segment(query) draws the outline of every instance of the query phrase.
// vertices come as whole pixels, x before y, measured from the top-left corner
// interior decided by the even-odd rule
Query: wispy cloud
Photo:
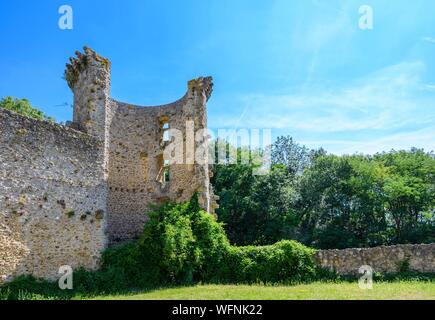
[[[429,91],[434,91],[435,93],[435,84],[427,84],[424,86],[424,90],[425,89]]]
[[[297,88],[289,89],[291,93],[274,95],[254,94],[241,97],[239,101],[248,110],[238,126],[262,128],[287,129],[306,137],[324,135],[325,139],[321,145],[335,145],[336,153],[344,153],[352,151],[373,152],[402,147],[420,146],[433,149],[435,145],[434,129],[435,119],[435,97],[433,93],[434,85],[423,83],[422,78],[426,68],[425,64],[419,61],[402,63],[384,68],[347,84],[340,84],[323,88],[313,85],[303,90]],[[233,126],[232,118],[215,119],[214,126]],[[338,135],[345,138],[339,141],[327,137]]]
[[[374,154],[383,151],[408,149],[412,147],[424,148],[427,151],[435,151],[435,145],[434,138],[435,126],[431,126],[423,129],[413,131],[394,134],[378,137],[374,137],[364,140],[359,140],[355,139],[345,140],[337,139],[339,140],[302,140],[301,143],[310,147],[314,148],[321,146],[330,152],[337,154],[351,154],[355,153]]]
[[[431,43],[434,43],[435,45],[435,38],[427,36],[425,37],[423,37],[422,40],[423,41]]]
[[[395,134],[363,142],[359,142],[341,151],[344,153],[348,153],[359,152],[371,154],[381,151],[388,151],[395,148],[397,150],[406,148],[407,149],[414,146],[421,148],[423,148],[428,151],[434,151],[434,138],[435,126],[433,126],[414,131]]]
[[[420,62],[404,63],[388,67],[356,81],[350,85],[337,86],[327,89],[321,89],[314,87],[307,88],[302,92],[298,92],[298,89],[289,89],[295,92],[291,94],[274,95],[254,94],[240,97],[240,103],[249,109],[242,121],[246,127],[267,127],[280,129],[288,128],[320,132],[329,132],[352,131],[367,129],[392,129],[410,124],[427,123],[435,118],[434,112],[426,112],[429,108],[433,109],[435,102],[435,97],[429,97],[423,92],[432,89],[431,85],[423,84],[420,77],[425,69],[425,65]],[[233,120],[226,117],[217,121],[218,126],[228,126],[233,125]]]

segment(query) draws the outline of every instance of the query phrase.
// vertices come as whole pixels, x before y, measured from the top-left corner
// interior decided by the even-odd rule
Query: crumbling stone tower
[[[107,206],[108,220],[107,233],[110,244],[133,239],[139,235],[147,219],[147,213],[150,204],[159,204],[169,201],[183,202],[189,200],[194,193],[198,193],[200,203],[205,210],[212,212],[216,206],[215,199],[210,186],[210,178],[207,141],[207,117],[206,104],[211,95],[213,86],[211,77],[194,79],[188,82],[188,92],[178,101],[166,105],[151,107],[137,106],[116,101],[110,97],[110,61],[85,46],[84,53],[76,52],[77,58],[71,58],[65,73],[65,77],[74,94],[74,117],[71,126],[98,138],[104,143],[103,155],[105,166],[105,178],[107,183],[108,201]],[[179,132],[182,136],[173,138],[174,132]],[[178,156],[176,161],[171,157],[176,151]]]

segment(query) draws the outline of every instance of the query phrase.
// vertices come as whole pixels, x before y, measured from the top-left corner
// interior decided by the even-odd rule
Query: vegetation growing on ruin
[[[213,216],[200,209],[195,196],[190,203],[180,204],[170,203],[154,209],[139,241],[110,248],[103,253],[101,269],[93,273],[82,269],[73,273],[73,290],[60,290],[57,282],[40,281],[28,276],[19,277],[0,289],[0,299],[57,299],[90,298],[97,296],[117,295],[121,294],[128,295],[134,292],[141,292],[163,288],[193,285],[200,283],[229,284],[248,284],[291,285],[311,282],[319,280],[338,283],[349,280],[353,281],[353,286],[358,287],[354,279],[347,279],[316,267],[312,261],[313,250],[295,241],[282,241],[269,246],[257,246],[237,247],[230,244],[221,223],[217,222]],[[408,272],[401,275],[392,276],[375,274],[375,281],[396,281],[404,279],[420,282],[433,281],[434,275],[419,275]]]
[[[100,270],[96,272],[81,270],[76,271],[73,276],[74,289],[70,292],[57,290],[57,283],[40,282],[30,277],[20,277],[2,289],[3,295],[16,300],[23,291],[44,295],[52,294],[58,297],[68,298],[75,295],[91,296],[97,294],[105,294],[127,292],[160,286],[186,285],[200,282],[213,283],[255,283],[259,282],[288,283],[314,280],[326,275],[325,271],[317,270],[312,259],[314,250],[294,241],[283,241],[270,246],[256,247],[235,247],[230,245],[222,225],[211,215],[201,209],[195,196],[190,202],[183,204],[170,203],[158,208],[153,211],[140,239],[136,242],[110,248],[104,252]]]
[[[54,118],[46,116],[43,112],[34,107],[30,104],[29,100],[25,99],[19,99],[8,96],[0,99],[0,108],[6,109],[22,115],[28,117],[40,120],[54,121]]]
[[[195,196],[192,201],[184,204],[168,204],[154,210],[150,215],[150,220],[146,225],[142,236],[137,243],[109,249],[104,253],[102,272],[110,272],[118,275],[120,284],[128,283],[128,287],[134,286],[139,283],[143,286],[150,285],[164,285],[184,284],[200,282],[227,282],[238,283],[243,282],[250,283],[259,281],[281,282],[308,281],[315,278],[316,271],[312,258],[313,250],[293,241],[284,241],[270,246],[260,247],[235,247],[230,245],[222,225],[216,221],[213,216],[200,209]]]

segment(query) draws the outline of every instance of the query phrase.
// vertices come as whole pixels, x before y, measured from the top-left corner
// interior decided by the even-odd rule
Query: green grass
[[[291,286],[237,285],[199,285],[188,287],[183,287],[155,290],[143,293],[129,295],[111,296],[104,296],[96,297],[97,300],[411,300],[415,299],[422,300],[435,300],[435,282],[413,281],[402,281],[400,282],[388,282],[374,283],[372,290],[364,290],[360,289],[357,282],[327,283],[321,282]]]

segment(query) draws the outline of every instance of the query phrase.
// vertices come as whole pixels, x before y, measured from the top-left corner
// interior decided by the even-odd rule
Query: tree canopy
[[[55,120],[51,117],[46,116],[43,112],[34,107],[30,104],[29,100],[25,99],[20,99],[7,96],[0,100],[0,108],[3,108],[31,118],[42,120],[54,121]]]
[[[213,183],[220,200],[217,215],[224,224],[231,241],[239,245],[256,244],[268,244],[285,239],[294,239],[318,248],[370,247],[403,243],[426,243],[435,241],[435,155],[418,149],[407,151],[392,151],[369,156],[356,154],[343,156],[329,155],[323,150],[310,150],[297,144],[289,137],[280,137],[272,147],[272,169],[268,175],[256,176],[252,174],[252,165],[215,165]]]

